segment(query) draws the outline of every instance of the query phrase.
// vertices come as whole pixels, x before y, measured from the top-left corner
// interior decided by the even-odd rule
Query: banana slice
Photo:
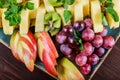
[[[102,19],[101,9],[99,0],[92,0],[91,3],[91,17],[93,21],[93,26],[95,33],[101,32],[103,30]]]
[[[46,6],[42,5],[38,8],[37,13],[35,25],[35,32],[44,31],[44,18],[46,11],[45,7]]]
[[[10,35],[13,33],[14,27],[15,26],[9,26],[9,21],[5,19],[5,15],[3,14],[2,15],[2,20],[3,30],[5,34]],[[8,9],[2,9],[2,11],[3,13]]]

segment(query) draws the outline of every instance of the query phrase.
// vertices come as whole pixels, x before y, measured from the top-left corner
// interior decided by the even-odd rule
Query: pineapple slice
[[[6,35],[11,35],[13,33],[14,27],[15,26],[9,26],[9,21],[5,19],[5,15],[3,14],[2,15],[2,22],[3,30]],[[3,13],[8,9],[2,9],[2,11]]]
[[[71,23],[71,19],[70,22],[69,20],[67,24],[65,21],[64,16],[63,14],[65,9],[62,7],[58,7],[60,8],[56,8],[56,12],[61,16],[62,20],[63,26],[66,25],[70,25]]]
[[[90,1],[89,0],[83,1],[85,0],[82,0],[83,6],[84,17],[89,16],[90,16]]]
[[[38,8],[37,13],[35,25],[35,32],[44,31],[44,18],[46,11],[45,7],[46,6],[42,5]]]
[[[54,7],[50,4],[48,0],[43,0],[45,5],[45,7],[48,13],[49,12],[54,11]]]
[[[93,23],[93,28],[95,33],[101,32],[103,30],[102,19],[101,9],[99,0],[92,0],[91,3],[91,16]]]
[[[82,1],[80,1],[77,3],[76,4],[74,7],[74,22],[79,20],[83,20],[83,6]]]
[[[20,29],[20,34],[27,34],[29,30],[30,24],[29,11],[28,9],[24,10],[23,10],[21,14],[21,18]]]
[[[29,10],[30,14],[30,19],[35,19],[36,17],[37,9],[40,5],[41,1],[40,3],[40,0],[30,0],[29,2],[35,3],[34,4],[34,9],[33,10]]]
[[[114,9],[117,13],[119,17],[119,22],[116,24],[118,25],[113,27],[115,28],[119,27],[120,17],[120,0],[112,0],[115,5],[114,4]]]
[[[110,28],[114,28],[119,27],[119,22],[115,22],[109,13],[106,13],[106,18],[110,27]]]

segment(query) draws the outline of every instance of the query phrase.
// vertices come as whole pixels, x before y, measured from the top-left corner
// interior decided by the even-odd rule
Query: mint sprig
[[[34,9],[34,3],[28,2],[28,1],[24,3],[23,2],[21,3],[17,3],[17,0],[0,0],[0,8],[6,8],[8,9],[4,12],[5,16],[5,19],[9,21],[9,25],[11,26],[15,26],[19,24],[20,24],[21,20],[21,15],[20,17],[22,10],[26,9],[26,8],[31,10]]]
[[[112,0],[99,0],[101,4],[102,11],[105,15],[106,12],[110,14],[114,21],[117,22],[119,21],[119,17],[117,13],[114,9],[113,6],[114,8],[114,2],[113,4]]]

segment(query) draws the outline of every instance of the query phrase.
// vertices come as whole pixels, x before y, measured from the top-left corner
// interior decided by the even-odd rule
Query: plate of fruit
[[[116,0],[85,0],[87,1],[81,0],[1,0],[0,3],[0,41],[10,49],[14,57],[17,60],[23,63],[30,72],[34,71],[34,67],[36,67],[45,72],[49,75],[58,80],[91,80],[94,75],[99,68],[107,57],[114,46],[119,37],[120,31],[120,1]]]

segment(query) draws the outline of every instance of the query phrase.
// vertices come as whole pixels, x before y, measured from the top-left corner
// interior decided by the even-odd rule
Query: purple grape
[[[99,61],[99,57],[95,54],[91,54],[93,55],[88,56],[88,63],[92,65],[96,65]]]
[[[90,18],[86,18],[84,21],[86,29],[87,28],[92,28],[93,27],[93,23],[91,19]]]
[[[83,65],[81,68],[80,66],[80,70],[84,75],[88,75],[91,71],[91,65],[90,64],[87,64]]]
[[[106,50],[102,47],[98,48],[96,48],[95,51],[96,54],[100,57],[104,55],[105,51]]]
[[[63,44],[61,45],[60,46],[60,51],[65,55],[70,55],[72,53],[72,49],[67,45],[69,44]]]

